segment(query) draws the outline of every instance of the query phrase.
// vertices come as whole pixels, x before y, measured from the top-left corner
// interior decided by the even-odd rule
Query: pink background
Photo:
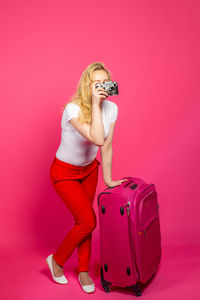
[[[143,292],[147,299],[199,299],[200,295],[199,283],[200,275],[200,229],[199,214],[200,206],[199,183],[199,161],[200,145],[199,140],[200,92],[199,71],[200,35],[199,18],[200,5],[198,0],[138,1],[129,0],[107,1],[38,1],[1,1],[0,17],[1,23],[1,143],[1,224],[0,228],[1,244],[1,284],[0,295],[1,299],[56,299],[69,299],[77,296],[88,297],[81,289],[77,280],[77,251],[75,251],[64,267],[65,274],[69,281],[68,286],[62,286],[53,282],[44,259],[56,249],[73,224],[73,218],[52,187],[49,176],[49,169],[60,142],[61,126],[61,106],[70,99],[75,90],[82,71],[92,62],[102,61],[112,74],[112,79],[119,83],[119,95],[108,98],[118,104],[119,112],[113,142],[113,180],[118,180],[125,176],[142,177],[147,183],[154,183],[157,189],[160,211],[163,257],[157,275]],[[99,220],[98,215],[97,196],[105,187],[100,166],[99,180],[94,205],[98,220],[98,224],[93,234],[91,269],[90,274],[96,284],[96,291],[93,297],[107,297],[100,284],[99,265],[100,261]],[[114,288],[108,297],[132,299],[132,292],[119,288]],[[101,160],[99,151],[97,159]]]

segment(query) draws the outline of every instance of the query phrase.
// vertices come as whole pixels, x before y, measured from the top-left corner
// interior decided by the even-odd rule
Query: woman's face
[[[102,70],[96,70],[95,72],[94,70],[91,77],[92,81],[90,85],[90,89],[91,88],[93,83],[95,82],[96,83],[104,83],[105,81],[109,81],[108,75],[106,71]]]

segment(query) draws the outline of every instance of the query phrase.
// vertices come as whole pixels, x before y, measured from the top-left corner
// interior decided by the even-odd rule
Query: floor
[[[96,291],[92,294],[87,294],[82,291],[78,281],[76,263],[76,253],[75,251],[64,267],[64,272],[69,282],[66,286],[55,283],[52,279],[50,271],[45,263],[44,259],[51,253],[45,249],[36,249],[30,246],[15,245],[14,247],[1,248],[0,252],[2,272],[1,276],[0,300],[18,299],[22,300],[41,299],[57,299],[61,300],[72,299],[76,297],[92,297],[92,295],[102,299],[106,297],[117,300],[128,299],[132,299],[137,296],[133,293],[125,288],[111,287],[111,293],[105,293],[100,283],[99,262],[99,258],[93,256],[91,260],[91,269],[90,274],[96,285]],[[191,241],[181,241],[184,239],[170,239],[162,244],[162,259],[157,273],[147,286],[142,291],[141,299],[165,300],[166,299],[170,300],[174,299],[179,300],[200,300],[200,245]]]

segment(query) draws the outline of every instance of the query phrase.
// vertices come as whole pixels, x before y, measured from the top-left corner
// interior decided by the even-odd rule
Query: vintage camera
[[[103,83],[96,83],[95,86],[96,88],[101,87],[107,92],[109,96],[116,95],[118,95],[118,85],[116,81],[106,81],[106,82],[102,84]]]

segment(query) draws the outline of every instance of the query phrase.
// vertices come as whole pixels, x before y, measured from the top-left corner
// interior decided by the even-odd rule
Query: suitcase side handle
[[[134,189],[143,185],[144,184],[146,184],[144,180],[140,178],[136,177],[127,176],[122,178],[123,179],[128,179],[128,181],[124,181],[121,185],[124,187],[129,186],[129,185],[132,181],[133,185],[130,185],[130,188]]]
[[[124,177],[121,179],[127,179],[127,180],[118,185],[113,187],[109,187],[104,190],[115,188],[121,186],[124,188],[131,184],[132,182],[133,184],[129,187],[132,189],[138,188],[136,187],[138,186],[135,182],[134,184],[134,180],[133,177]]]
[[[115,188],[121,186],[123,186],[124,187],[132,182],[133,182],[133,181],[132,177],[124,177],[121,179],[129,179],[116,186],[112,187],[105,188],[107,189],[105,190]]]
[[[125,188],[131,184],[132,183],[133,183],[130,187],[131,189],[135,189],[137,186],[138,185],[134,183],[133,177],[124,177],[121,179],[129,179],[127,180],[123,182],[122,182],[121,186],[124,188]]]

